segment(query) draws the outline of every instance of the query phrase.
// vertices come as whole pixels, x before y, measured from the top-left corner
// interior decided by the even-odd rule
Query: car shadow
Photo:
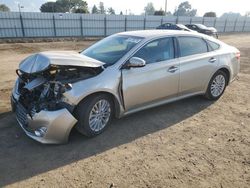
[[[69,143],[64,145],[43,145],[28,138],[18,126],[15,119],[14,114],[6,114],[0,118],[0,144],[1,148],[0,153],[0,187],[24,180],[37,175],[72,163],[89,157],[130,142],[141,137],[165,129],[178,123],[198,113],[212,104],[212,102],[206,100],[201,97],[191,97],[193,98],[186,99],[151,109],[142,111],[123,118],[114,120],[104,133],[94,138],[87,138],[81,135],[77,131],[73,130],[70,136]]]

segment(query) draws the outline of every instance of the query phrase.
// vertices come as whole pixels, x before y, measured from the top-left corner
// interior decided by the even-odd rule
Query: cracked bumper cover
[[[72,128],[75,124],[77,121],[67,109],[65,108],[53,111],[49,111],[43,110],[33,115],[32,118],[28,115],[23,112],[21,112],[18,102],[17,103],[13,96],[12,99],[12,109],[14,110],[16,114],[16,118],[19,124],[22,128],[26,134],[28,136],[37,141],[41,143],[50,144],[59,144],[66,143],[68,140],[69,135]],[[45,128],[44,134],[39,136],[34,132],[40,129],[41,128]]]

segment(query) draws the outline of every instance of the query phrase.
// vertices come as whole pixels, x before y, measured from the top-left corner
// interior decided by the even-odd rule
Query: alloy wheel
[[[111,114],[111,107],[110,102],[104,99],[100,99],[102,100],[97,101],[95,105],[92,108],[90,112],[89,119],[89,125],[91,130],[95,132],[99,132],[100,131],[106,126],[110,118]]]
[[[224,76],[220,74],[216,76],[212,82],[211,87],[210,86],[211,93],[213,97],[217,97],[221,95],[224,90],[224,89],[226,85],[226,80]]]

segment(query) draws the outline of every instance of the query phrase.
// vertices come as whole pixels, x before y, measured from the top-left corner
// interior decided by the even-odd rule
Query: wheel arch
[[[212,72],[208,81],[205,85],[204,90],[204,94],[206,92],[210,81],[216,72],[221,71],[222,71],[226,74],[228,78],[227,82],[227,86],[230,82],[231,77],[231,73],[229,67],[222,66],[222,67],[217,68],[213,73]]]
[[[73,113],[74,115],[77,109],[81,102],[82,103],[84,101],[85,101],[94,96],[100,95],[104,95],[102,94],[109,96],[111,98],[114,105],[114,110],[115,114],[114,114],[116,118],[119,118],[120,116],[121,111],[120,107],[120,103],[116,96],[112,93],[105,91],[99,91],[89,94],[79,101],[79,102],[75,107],[73,111]]]
[[[227,76],[227,83],[226,84],[228,85],[230,81],[231,75],[230,77],[231,73],[230,75],[230,70],[229,69],[225,67],[222,67],[220,68],[215,72],[220,71],[224,72]]]

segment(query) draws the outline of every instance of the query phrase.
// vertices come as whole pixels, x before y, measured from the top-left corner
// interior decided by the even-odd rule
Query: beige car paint
[[[93,94],[104,92],[111,95],[115,102],[115,109],[117,118],[145,109],[160,105],[187,97],[205,93],[209,81],[214,73],[221,68],[226,68],[230,74],[230,82],[235,78],[239,71],[239,61],[235,59],[235,54],[238,50],[219,41],[208,36],[193,32],[177,31],[171,31],[151,30],[149,31],[134,31],[121,33],[116,35],[127,35],[144,37],[144,39],[113,65],[106,68],[98,75],[94,77],[74,83],[71,90],[63,94],[64,101],[74,106],[78,105],[80,101]],[[183,57],[165,61],[149,64],[143,67],[124,69],[123,66],[135,53],[147,43],[153,40],[165,37],[177,37],[179,36],[193,36],[207,39],[218,43],[221,47],[217,50],[207,53]],[[69,132],[77,120],[65,109],[62,111],[55,112],[58,116],[48,118],[42,125],[48,127],[51,132],[47,133],[51,139],[47,139],[46,134],[42,141],[36,138],[26,131],[27,135],[43,143],[61,143],[67,141]],[[40,119],[47,117],[46,112],[43,112],[38,119],[30,120],[32,125],[35,127],[39,125]],[[72,59],[65,54],[65,64],[71,64],[67,59]],[[51,55],[50,59],[56,59],[53,53],[45,52]],[[171,72],[168,70],[172,67],[175,67],[175,71]],[[18,97],[15,92],[15,87],[13,91],[13,97]],[[213,63],[209,61],[212,57],[216,59]],[[64,116],[60,121],[54,119]],[[56,139],[52,141],[52,136]]]

